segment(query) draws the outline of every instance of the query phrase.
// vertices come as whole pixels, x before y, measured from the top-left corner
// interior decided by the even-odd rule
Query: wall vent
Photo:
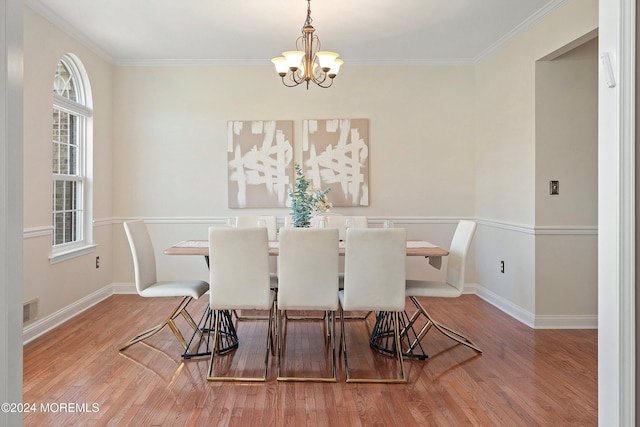
[[[23,304],[23,325],[26,325],[35,321],[38,317],[38,304],[39,300],[40,299],[36,298]]]

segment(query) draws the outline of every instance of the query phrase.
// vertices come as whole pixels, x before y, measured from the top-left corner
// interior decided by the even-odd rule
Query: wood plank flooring
[[[214,383],[206,381],[208,358],[181,360],[182,348],[168,328],[146,341],[119,353],[118,347],[136,333],[158,322],[178,301],[171,298],[144,298],[134,295],[114,295],[24,347],[24,403],[35,403],[38,411],[23,414],[23,426],[202,426],[462,426],[597,426],[597,330],[532,330],[472,294],[456,299],[423,299],[431,314],[443,323],[468,335],[485,351],[481,354],[455,343],[432,329],[425,340],[429,360],[406,360],[409,384],[346,384],[341,362],[338,371],[340,381],[336,384],[304,383],[282,383],[275,381],[275,358],[271,362],[268,383]],[[326,361],[325,332],[321,322],[291,321],[287,323],[286,369],[298,373],[326,371],[331,367]],[[263,357],[266,321],[241,321],[238,325],[241,347],[222,362],[222,370],[251,369],[258,366]],[[371,352],[366,340],[372,324],[372,317],[368,322],[346,321],[350,362],[375,375],[394,366],[392,359]],[[196,318],[207,303],[206,296],[189,307]],[[187,328],[184,322],[179,324],[186,334]]]

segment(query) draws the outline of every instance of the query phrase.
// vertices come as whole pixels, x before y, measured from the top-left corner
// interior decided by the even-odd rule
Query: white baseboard
[[[33,323],[28,325],[23,328],[23,344],[27,344],[33,340],[79,314],[107,298],[113,294],[113,285],[106,285],[106,286],[50,315],[38,320]]]
[[[137,294],[137,291],[134,283],[128,283],[124,282],[126,283],[116,283],[112,284],[113,294]]]
[[[474,293],[481,298],[522,323],[534,329],[597,329],[597,315],[536,315],[516,305],[504,298],[477,284],[467,284],[465,287],[465,293]]]
[[[598,329],[598,319],[597,315],[536,315],[535,329]]]
[[[535,315],[521,307],[514,304],[510,301],[475,283],[474,286],[476,295],[522,323],[532,328],[535,328]]]

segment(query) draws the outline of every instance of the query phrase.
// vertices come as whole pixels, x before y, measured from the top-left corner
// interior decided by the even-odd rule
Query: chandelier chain
[[[307,16],[305,22],[303,26],[303,31],[304,29],[304,27],[309,26],[312,24],[313,20],[311,17],[311,13],[310,2],[312,0],[306,0],[308,1]]]

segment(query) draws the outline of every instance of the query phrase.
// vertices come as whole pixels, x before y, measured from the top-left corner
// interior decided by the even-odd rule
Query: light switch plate
[[[550,187],[549,191],[550,195],[559,195],[559,181],[555,180],[551,180],[553,181],[550,181]]]

